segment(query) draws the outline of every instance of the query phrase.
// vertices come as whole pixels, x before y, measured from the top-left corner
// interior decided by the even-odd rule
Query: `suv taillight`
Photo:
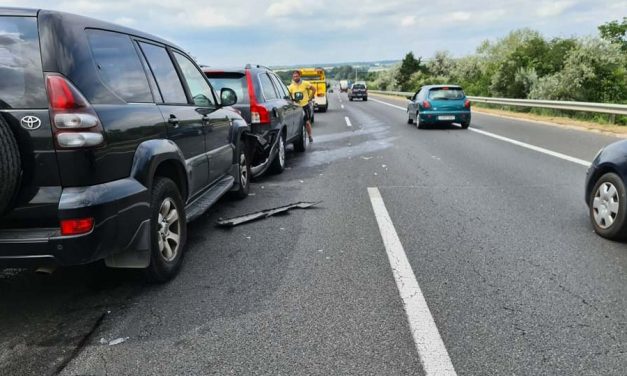
[[[268,125],[271,123],[269,111],[263,106],[258,104],[257,101],[254,90],[254,87],[250,70],[246,68],[246,78],[247,82],[250,105],[251,117],[251,124],[257,124]]]
[[[268,110],[263,106],[261,106],[257,104],[251,104],[251,123],[254,124],[269,124],[270,122],[270,116]]]
[[[464,107],[468,109],[470,109],[471,105],[471,104],[470,100],[466,99],[464,103]]]
[[[101,145],[104,141],[103,130],[98,117],[93,108],[76,87],[61,75],[53,74],[47,74],[46,79],[54,136],[57,146],[61,148],[73,148],[92,147]]]

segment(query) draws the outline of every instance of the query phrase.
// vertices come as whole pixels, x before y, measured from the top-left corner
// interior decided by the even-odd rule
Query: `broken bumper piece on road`
[[[300,202],[278,207],[264,210],[240,216],[227,219],[219,219],[216,225],[223,227],[233,227],[242,224],[270,217],[279,214],[285,213],[293,209],[307,209],[322,203],[322,201],[317,202]]]

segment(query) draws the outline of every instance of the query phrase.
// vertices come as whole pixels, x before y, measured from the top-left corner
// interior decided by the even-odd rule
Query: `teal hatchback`
[[[462,88],[456,85],[430,85],[428,86],[423,86],[412,98],[408,105],[407,111],[409,124],[416,124],[417,127],[422,129],[429,125],[459,123],[464,130],[469,127],[471,119],[471,105]]]

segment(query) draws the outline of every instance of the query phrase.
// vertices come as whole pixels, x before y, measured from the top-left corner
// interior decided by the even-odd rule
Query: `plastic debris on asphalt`
[[[240,216],[226,219],[219,219],[217,223],[218,226],[227,227],[233,227],[242,224],[270,217],[278,214],[285,213],[290,210],[295,209],[305,209],[310,208],[323,202],[321,201],[317,202],[301,202],[264,210]]]
[[[369,160],[373,158],[374,157],[370,157],[362,156],[361,158],[364,160]]]
[[[122,337],[109,341],[108,345],[110,346],[114,346],[122,343],[128,340],[130,338],[128,337]]]

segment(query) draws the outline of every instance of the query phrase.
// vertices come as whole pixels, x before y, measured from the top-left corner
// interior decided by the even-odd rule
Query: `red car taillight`
[[[251,119],[251,124],[255,124],[268,125],[271,123],[269,111],[263,106],[258,104],[256,98],[250,70],[246,69],[246,76],[250,103]]]
[[[66,236],[78,235],[88,233],[93,229],[94,225],[94,218],[81,218],[79,219],[65,219],[60,221],[61,235]]]
[[[59,148],[71,148],[92,147],[101,145],[104,141],[103,129],[97,115],[92,107],[76,87],[61,75],[50,74],[46,76],[47,88],[53,127],[52,127],[56,144]]]
[[[471,105],[471,104],[470,100],[466,99],[464,103],[464,107],[468,109],[470,109]]]
[[[424,109],[430,109],[431,107],[431,105],[429,101],[425,100],[422,103],[423,110]]]

